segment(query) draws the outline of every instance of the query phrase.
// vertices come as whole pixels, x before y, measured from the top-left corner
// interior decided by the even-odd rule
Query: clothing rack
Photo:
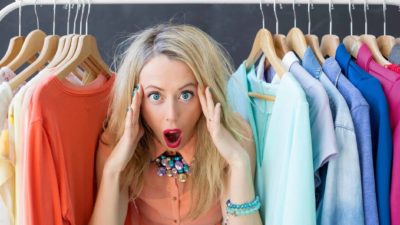
[[[100,5],[107,4],[259,4],[260,0],[84,0],[86,3],[90,1],[90,4],[96,4]],[[281,4],[310,4],[308,3],[317,4],[349,4],[349,2],[360,5],[365,4],[383,5],[384,4],[389,5],[400,6],[400,0],[276,0],[276,3]],[[55,4],[60,5],[64,5],[69,3],[72,1],[72,3],[77,3],[78,0],[17,0],[0,10],[0,22],[7,15],[14,10],[19,8],[19,6],[36,5],[53,5]],[[275,0],[261,0],[262,2],[264,4],[268,3],[273,4]]]

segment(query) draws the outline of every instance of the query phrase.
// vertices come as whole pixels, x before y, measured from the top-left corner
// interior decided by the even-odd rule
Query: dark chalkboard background
[[[229,51],[237,67],[248,55],[256,33],[262,25],[262,19],[258,4],[245,5],[241,4],[219,4],[211,5],[193,4],[180,5],[176,4],[166,5],[131,5],[92,5],[89,21],[89,33],[94,35],[97,39],[100,50],[105,60],[111,63],[117,45],[129,34],[156,24],[171,21],[195,25],[211,35]],[[18,34],[18,10],[14,10],[0,22],[0,57],[5,53],[10,38]],[[329,32],[329,16],[328,5],[315,5],[311,12],[311,33],[321,36]],[[333,23],[333,33],[342,38],[350,33],[348,5],[335,5],[332,11]],[[383,33],[383,14],[382,5],[370,5],[367,12],[368,18],[368,33],[378,36]],[[400,15],[399,6],[387,6],[387,34],[400,37]],[[284,5],[281,10],[277,4],[277,9],[280,28],[280,33],[287,34],[288,30],[293,27],[293,16],[292,5]],[[53,6],[37,6],[40,23],[40,28],[49,34],[52,32]],[[33,6],[24,6],[22,10],[22,35],[26,36],[30,31],[36,28],[36,22]],[[354,34],[364,34],[364,16],[363,5],[355,5],[353,12]],[[66,34],[67,20],[67,10],[59,4],[56,11],[56,34],[61,35]],[[307,5],[296,5],[297,26],[306,33],[308,21]],[[272,4],[263,6],[267,28],[273,33],[275,32],[275,21]],[[11,0],[1,0],[0,4],[1,8],[12,2]],[[75,10],[71,10],[71,26],[72,27]]]

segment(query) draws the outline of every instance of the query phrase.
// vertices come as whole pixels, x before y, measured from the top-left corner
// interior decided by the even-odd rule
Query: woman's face
[[[150,60],[141,71],[139,81],[143,89],[143,96],[141,110],[141,114],[147,125],[151,128],[155,135],[157,140],[168,150],[178,150],[186,144],[194,134],[196,124],[202,113],[201,107],[197,92],[197,82],[190,68],[184,62],[169,59],[166,55],[159,55]]]

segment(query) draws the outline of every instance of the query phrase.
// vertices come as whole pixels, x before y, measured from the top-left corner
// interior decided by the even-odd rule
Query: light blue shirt
[[[340,66],[333,56],[330,58],[326,59],[323,65],[323,69],[326,74],[332,83],[334,84],[345,99],[350,109],[356,133],[356,137],[360,162],[362,179],[363,202],[364,208],[365,225],[375,225],[379,224],[377,203],[376,198],[377,200],[375,185],[375,180],[373,163],[371,135],[369,105],[358,89],[342,74]]]
[[[316,225],[313,167],[311,136],[308,105],[304,92],[291,73],[286,73],[281,79],[275,79],[271,84],[257,78],[254,66],[246,73],[244,62],[233,75],[228,83],[228,99],[234,111],[243,113],[243,117],[248,118],[253,131],[257,152],[256,178],[255,182],[256,192],[260,197],[262,204],[260,214],[265,224],[272,225]],[[240,89],[277,97],[274,102],[248,97],[247,93],[240,93]],[[247,112],[238,109],[246,106]]]
[[[329,80],[327,76],[323,71],[312,50],[308,47],[305,53],[302,64],[305,69],[313,76],[321,82],[325,89],[328,95],[334,123],[337,143],[339,150],[338,155],[327,164],[325,176],[321,173],[322,183],[320,190],[320,200],[317,199],[317,224],[324,225],[339,225],[348,224],[360,225],[364,224],[364,217],[360,166],[357,145],[356,136],[350,112],[345,100],[341,94]]]

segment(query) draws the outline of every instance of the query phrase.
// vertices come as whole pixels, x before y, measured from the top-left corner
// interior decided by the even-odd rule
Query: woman
[[[231,65],[226,53],[212,38],[197,28],[186,25],[161,25],[145,30],[130,38],[131,44],[122,56],[122,62],[118,69],[106,128],[102,135],[96,158],[96,175],[99,189],[90,225],[135,224],[145,225],[156,224],[219,225],[224,218],[227,225],[256,225],[261,223],[258,211],[260,203],[254,192],[253,180],[255,164],[255,149],[249,125],[232,112],[227,104],[225,92],[226,82],[232,71]]]

